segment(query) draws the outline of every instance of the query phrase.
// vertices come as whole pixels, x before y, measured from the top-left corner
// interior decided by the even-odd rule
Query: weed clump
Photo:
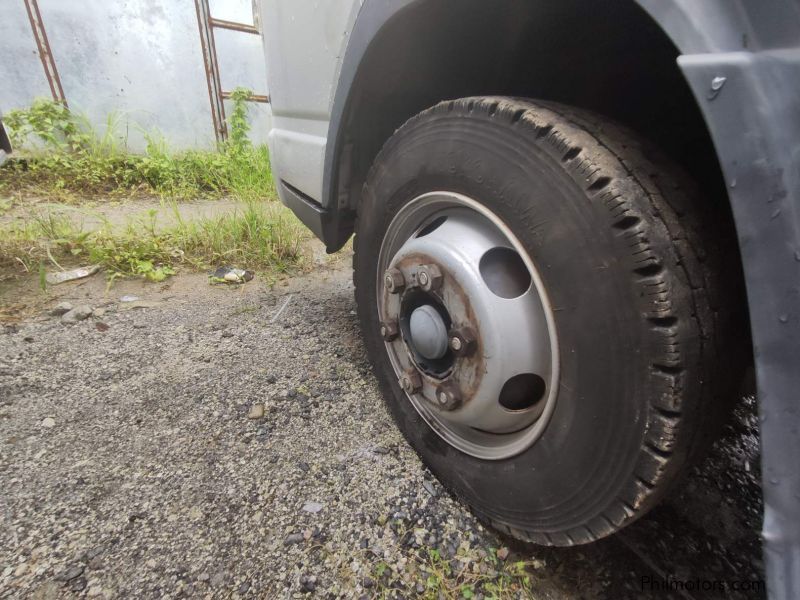
[[[102,136],[91,126],[86,118],[69,111],[63,104],[39,98],[27,109],[12,110],[3,116],[16,152],[0,170],[0,194],[26,193],[64,200],[77,196],[112,196],[146,194],[179,199],[228,196],[249,200],[275,197],[267,147],[253,145],[248,137],[250,126],[247,119],[249,91],[239,87],[232,94],[233,109],[227,123],[230,138],[218,145],[217,151],[193,151],[173,152],[159,135],[148,135],[144,154],[132,154],[116,135],[120,123],[114,116],[108,117]]]
[[[242,203],[230,213],[199,220],[184,221],[176,209],[173,221],[167,224],[156,223],[157,211],[153,210],[121,229],[108,222],[89,232],[64,215],[41,213],[24,222],[0,227],[0,270],[13,268],[34,274],[41,269],[73,264],[96,264],[104,268],[111,281],[120,276],[139,276],[154,282],[162,281],[174,273],[179,266],[202,269],[221,264],[236,264],[259,270],[262,276],[269,278],[303,268],[305,260],[302,244],[308,236],[300,222],[280,204],[251,201]]]

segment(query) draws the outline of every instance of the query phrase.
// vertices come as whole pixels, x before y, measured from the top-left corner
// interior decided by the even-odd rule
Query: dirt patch
[[[202,199],[178,202],[149,197],[119,200],[92,201],[77,205],[50,202],[44,199],[30,200],[14,204],[4,212],[0,212],[0,226],[23,222],[38,214],[49,213],[67,218],[88,231],[104,226],[122,227],[133,221],[155,222],[157,230],[174,226],[180,219],[187,221],[214,217],[230,213],[242,203],[232,199]]]

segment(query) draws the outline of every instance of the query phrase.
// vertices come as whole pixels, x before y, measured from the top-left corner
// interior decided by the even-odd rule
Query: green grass
[[[122,127],[118,117],[109,116],[101,134],[83,117],[50,100],[38,99],[27,109],[9,111],[4,117],[15,151],[10,160],[0,168],[0,196],[40,196],[68,202],[82,201],[88,197],[150,195],[176,199],[230,196],[245,200],[276,198],[266,146],[253,146],[248,138],[247,106],[248,90],[238,89],[233,94],[233,109],[228,120],[229,140],[218,145],[217,151],[172,151],[159,134],[148,134],[146,152],[139,154],[128,153],[125,142],[117,133]]]
[[[472,556],[473,560],[485,567],[478,572],[465,567],[459,570],[454,570],[449,561],[445,560],[437,549],[424,547],[407,554],[409,566],[407,570],[413,573],[413,583],[414,595],[429,600],[451,600],[476,598],[480,594],[488,600],[496,600],[532,597],[532,573],[539,565],[538,561],[504,561],[498,558],[496,549],[488,549],[483,559]],[[383,561],[378,561],[373,566],[371,575],[376,584],[374,598],[397,598],[398,583],[403,579]],[[416,590],[416,584],[420,584],[425,591],[420,593]],[[400,584],[398,589],[404,589],[404,585]],[[460,558],[468,558],[459,553]]]
[[[246,202],[229,214],[192,221],[183,221],[175,209],[175,221],[162,227],[156,221],[156,211],[121,228],[106,224],[92,231],[85,231],[71,219],[50,213],[41,213],[21,224],[12,224],[0,228],[0,267],[7,271],[35,273],[44,269],[53,270],[79,264],[97,264],[105,269],[111,280],[120,276],[140,276],[152,281],[162,281],[182,265],[197,269],[226,264],[257,270],[268,279],[303,268],[305,261],[302,243],[309,235],[292,213],[278,203]]]

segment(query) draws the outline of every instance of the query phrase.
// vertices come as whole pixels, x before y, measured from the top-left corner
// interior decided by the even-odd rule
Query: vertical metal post
[[[54,58],[49,43],[39,8],[37,0],[24,0],[26,9],[31,26],[32,32],[36,42],[39,56],[43,67],[53,100],[62,104],[66,107],[68,106]]]
[[[208,0],[195,0],[200,38],[213,122],[217,141],[224,141],[227,137],[227,129],[219,69],[214,39],[214,35]]]
[[[259,33],[261,29],[260,24],[260,11],[259,4],[258,0],[253,0],[252,4],[253,24],[254,27]]]

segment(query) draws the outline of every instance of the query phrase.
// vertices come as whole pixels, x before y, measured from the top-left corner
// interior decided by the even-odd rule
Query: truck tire
[[[715,264],[714,240],[702,232],[701,202],[681,171],[648,150],[634,134],[593,113],[553,103],[498,97],[476,97],[443,102],[411,118],[387,141],[370,170],[357,214],[354,267],[358,314],[367,349],[389,409],[401,432],[440,481],[487,523],[516,538],[546,545],[566,546],[590,542],[615,532],[644,514],[660,500],[721,419],[724,379],[716,371],[731,310],[724,309],[721,269]]]

